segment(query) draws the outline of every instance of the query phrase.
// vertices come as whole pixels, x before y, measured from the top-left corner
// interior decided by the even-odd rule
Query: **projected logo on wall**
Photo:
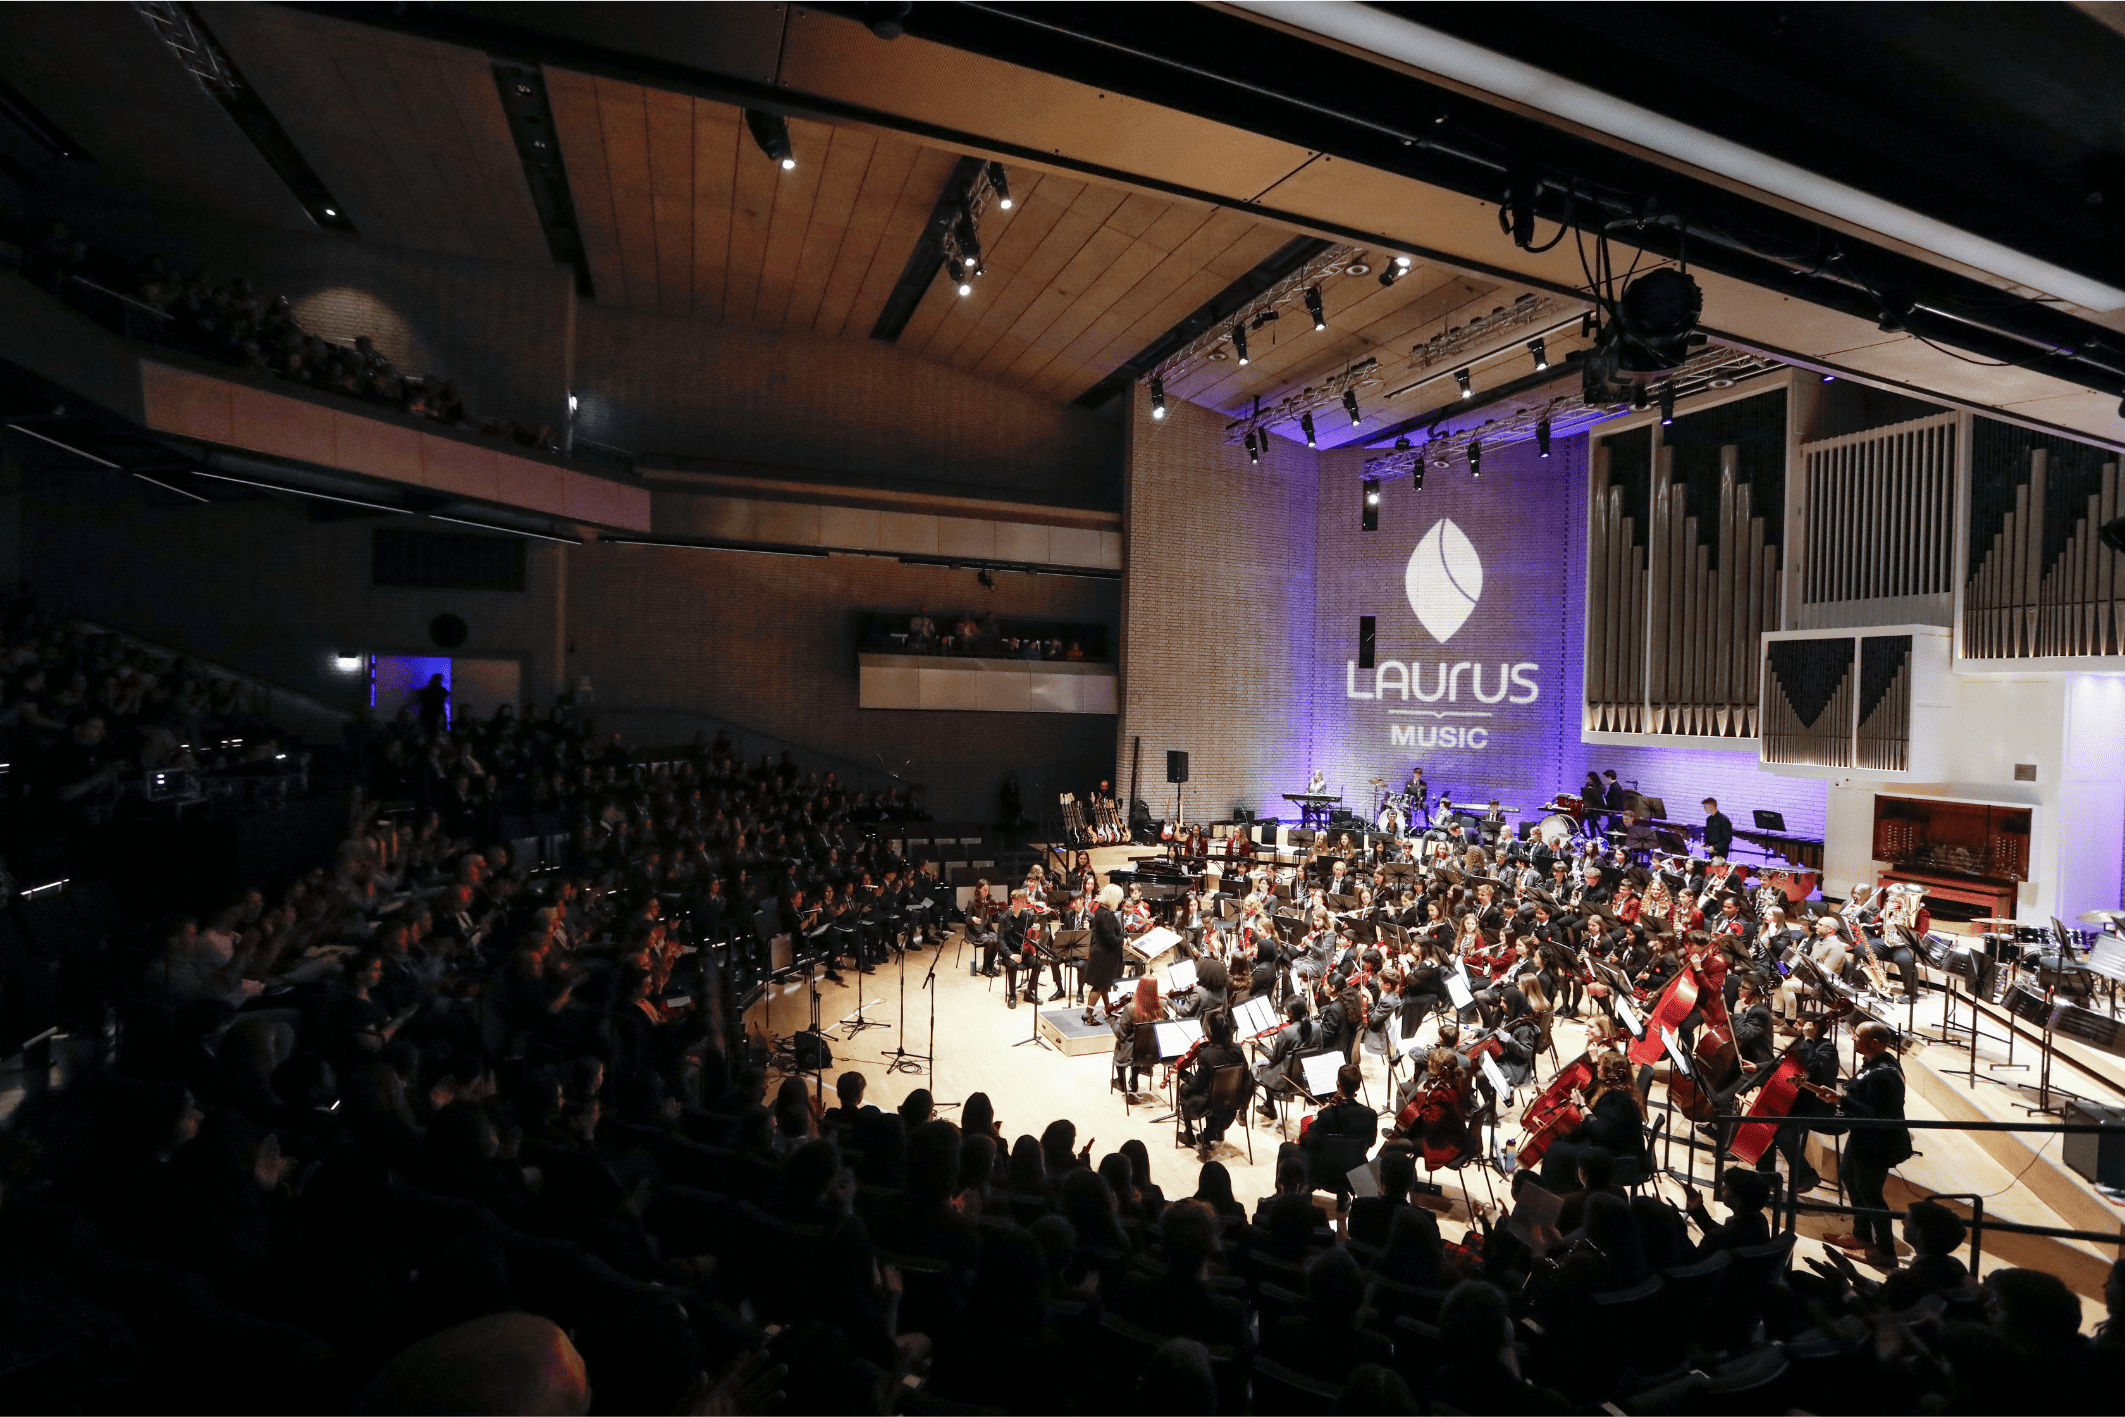
[[[1442,644],[1451,639],[1475,609],[1483,589],[1483,563],[1465,533],[1449,518],[1441,518],[1422,537],[1406,565],[1404,587],[1411,609],[1425,629]]]
[[[1487,749],[1506,706],[1533,705],[1540,697],[1538,662],[1455,659],[1442,656],[1379,660],[1368,674],[1352,659],[1346,663],[1346,699],[1379,702],[1391,721],[1385,726],[1390,747]],[[1420,627],[1439,646],[1447,645],[1476,616],[1485,591],[1484,559],[1466,532],[1453,519],[1441,517],[1421,535],[1404,568],[1404,594]]]

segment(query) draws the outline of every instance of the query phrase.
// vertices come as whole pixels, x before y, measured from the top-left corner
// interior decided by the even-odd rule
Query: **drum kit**
[[[1383,789],[1382,801],[1373,823],[1377,831],[1398,836],[1410,835],[1418,828],[1419,820],[1424,815],[1424,804],[1411,794],[1398,792],[1385,792],[1385,779],[1369,779],[1369,785]]]
[[[1554,851],[1567,845],[1590,830],[1584,798],[1578,795],[1560,792],[1538,809],[1547,814],[1535,825],[1532,835]]]

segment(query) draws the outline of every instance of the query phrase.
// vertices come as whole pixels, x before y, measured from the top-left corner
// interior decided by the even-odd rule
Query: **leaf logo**
[[[1461,628],[1475,608],[1482,593],[1483,569],[1480,557],[1464,532],[1450,519],[1441,519],[1425,533],[1410,557],[1405,574],[1405,591],[1412,610],[1425,629],[1438,641],[1444,644]]]

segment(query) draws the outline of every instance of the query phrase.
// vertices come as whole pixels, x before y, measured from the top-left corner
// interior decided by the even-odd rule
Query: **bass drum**
[[[1580,827],[1572,817],[1559,813],[1553,813],[1544,817],[1535,827],[1534,834],[1536,839],[1554,851],[1571,843]]]

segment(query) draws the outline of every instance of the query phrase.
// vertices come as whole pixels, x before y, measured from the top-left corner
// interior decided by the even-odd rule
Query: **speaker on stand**
[[[1189,779],[1189,753],[1181,750],[1168,750],[1167,755],[1167,780],[1176,787],[1176,799],[1175,822],[1181,821],[1181,788]]]

